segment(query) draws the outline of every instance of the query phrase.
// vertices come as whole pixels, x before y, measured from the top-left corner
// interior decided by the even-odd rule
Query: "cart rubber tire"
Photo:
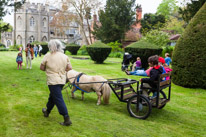
[[[167,99],[166,95],[161,89],[160,92],[160,97],[164,97],[162,98]],[[163,105],[157,109],[160,109],[164,108],[166,104]],[[151,92],[152,94],[152,91],[149,91],[148,94],[149,96]]]
[[[127,103],[127,109],[131,116],[139,119],[145,119],[150,115],[151,111],[152,108],[150,103],[147,97],[146,97],[142,95],[140,95],[140,99],[139,108],[141,110],[136,110],[137,106],[138,105],[134,105],[138,103],[134,101],[137,101],[137,95],[135,95],[131,97]]]

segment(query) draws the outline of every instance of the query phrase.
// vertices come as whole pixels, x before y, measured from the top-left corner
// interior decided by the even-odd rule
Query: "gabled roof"
[[[170,38],[170,40],[178,40],[181,35],[179,34],[174,34],[176,35],[172,35]]]

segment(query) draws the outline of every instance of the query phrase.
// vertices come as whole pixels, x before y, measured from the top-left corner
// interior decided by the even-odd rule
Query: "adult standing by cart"
[[[66,82],[66,71],[68,71],[72,69],[69,58],[65,55],[63,50],[64,48],[63,44],[58,40],[50,40],[49,44],[48,42],[48,47],[50,52],[45,55],[41,64],[40,67],[41,70],[46,71],[47,79],[47,84],[49,88],[50,92],[50,93],[47,104],[47,108],[43,108],[42,111],[45,117],[48,117],[50,113],[54,106],[55,104],[57,107],[59,112],[64,118],[64,122],[60,123],[61,125],[68,126],[72,124],[72,123],[69,116],[68,111],[62,96],[62,92],[61,92],[63,87]]]
[[[26,49],[25,50],[26,54],[26,58],[27,70],[29,67],[28,63],[29,65],[30,63],[30,69],[32,69],[32,63],[34,51],[30,43],[28,43]]]

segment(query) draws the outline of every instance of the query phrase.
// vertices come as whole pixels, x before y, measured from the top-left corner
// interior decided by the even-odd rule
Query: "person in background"
[[[36,58],[37,58],[38,50],[38,46],[37,48],[36,44],[34,44],[34,53]]]
[[[22,52],[22,47],[20,45],[19,50],[19,52],[23,53]]]
[[[163,66],[166,72],[167,73],[172,71],[172,69],[165,63],[164,62]],[[170,76],[166,77],[166,81],[167,80],[171,79],[168,77]]]
[[[20,69],[22,69],[22,65],[23,59],[22,54],[23,53],[19,52],[16,59],[17,64],[18,64],[17,68],[18,70],[20,65]]]
[[[41,57],[42,47],[43,46],[39,45],[39,57]]]
[[[170,57],[169,58],[169,53],[165,53],[165,61],[168,66],[169,66],[172,61]]]
[[[30,43],[28,43],[26,49],[25,50],[26,56],[27,70],[29,68],[28,63],[30,64],[30,69],[32,69],[32,63],[34,51],[33,48],[32,48]]]
[[[142,66],[140,57],[137,57],[136,65],[135,70],[137,70],[141,69],[141,65]]]
[[[61,116],[62,115],[64,119],[64,122],[60,123],[61,125],[68,126],[72,124],[72,123],[69,116],[67,108],[62,96],[62,89],[66,82],[66,72],[73,69],[72,68],[69,58],[65,55],[63,50],[64,48],[63,44],[58,40],[50,40],[48,44],[48,47],[50,52],[45,55],[41,63],[40,68],[41,70],[46,72],[47,78],[47,84],[50,91],[50,93],[47,104],[47,108],[43,108],[42,111],[44,115],[44,117],[48,117],[52,110],[55,105],[56,105]]]
[[[163,68],[163,73],[162,74],[166,73],[166,71],[163,66],[164,63],[165,65],[165,59],[163,57],[159,57],[158,60],[158,65],[162,66]]]
[[[127,52],[125,52],[122,63],[122,71],[128,70],[128,68],[130,64],[130,60],[132,57],[132,55]]]

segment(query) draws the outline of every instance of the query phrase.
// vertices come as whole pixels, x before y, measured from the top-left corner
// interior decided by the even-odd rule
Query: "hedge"
[[[3,48],[7,47],[2,43],[0,43],[0,47]]]
[[[7,48],[0,48],[0,51],[9,51],[9,49]]]
[[[77,52],[80,48],[80,46],[76,44],[72,43],[67,45],[66,46],[66,50],[67,50],[73,55],[77,55]]]
[[[187,27],[186,28],[182,36],[177,42],[177,43],[173,52],[173,66],[172,64],[173,70],[173,82],[178,85],[186,87],[197,88],[206,88],[206,66],[205,62],[206,58],[206,2],[202,7],[191,20]]]
[[[131,54],[132,54],[132,58],[131,61],[132,63],[135,62],[137,57],[140,57],[141,58],[142,66],[145,69],[149,68],[148,67],[148,63],[147,61],[150,56],[155,55],[160,55],[162,51],[162,48],[159,47],[155,45],[145,41],[139,41],[131,44],[125,48],[125,52],[127,52]]]
[[[111,52],[112,48],[105,44],[99,41],[98,41],[94,43],[86,48],[88,53],[92,60],[96,63],[102,64],[107,57],[108,57]]]

